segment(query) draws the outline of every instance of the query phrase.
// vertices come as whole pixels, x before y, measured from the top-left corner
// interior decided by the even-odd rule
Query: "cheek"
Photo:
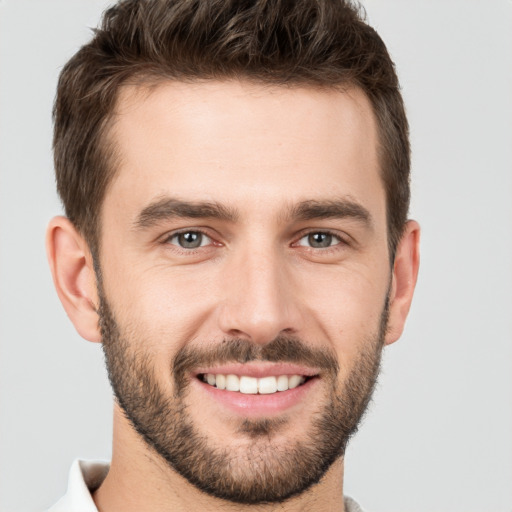
[[[321,277],[316,275],[308,287],[307,302],[311,317],[317,322],[318,326],[325,334],[340,359],[350,359],[360,352],[362,346],[375,338],[379,333],[382,314],[385,306],[388,287],[388,278],[385,272],[371,275],[366,269],[336,269]]]
[[[112,308],[121,325],[125,326],[127,334],[133,333],[132,338],[136,336],[143,339],[146,347],[158,351],[168,350],[176,351],[197,335],[197,330],[205,321],[211,308],[208,300],[212,295],[209,291],[210,286],[201,272],[193,272],[190,268],[177,272],[166,267],[146,269],[138,268],[134,265],[126,277],[118,270],[122,267],[118,264],[118,268],[111,273],[106,293]]]

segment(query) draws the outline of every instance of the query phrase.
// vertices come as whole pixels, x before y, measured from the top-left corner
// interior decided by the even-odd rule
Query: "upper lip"
[[[253,362],[247,363],[230,363],[217,366],[198,368],[194,371],[195,376],[206,374],[222,374],[226,375],[231,374],[241,376],[248,376],[258,378],[270,376],[291,375],[300,375],[310,377],[318,375],[320,373],[317,369],[292,363]]]

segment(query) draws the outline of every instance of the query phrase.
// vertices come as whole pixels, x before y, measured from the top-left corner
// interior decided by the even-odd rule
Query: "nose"
[[[274,252],[260,248],[260,251],[248,251],[238,257],[236,262],[231,261],[224,275],[224,299],[219,309],[219,327],[226,336],[248,339],[258,344],[266,344],[282,334],[292,335],[299,331],[301,323],[300,306],[293,281],[293,277],[286,264],[285,259]]]

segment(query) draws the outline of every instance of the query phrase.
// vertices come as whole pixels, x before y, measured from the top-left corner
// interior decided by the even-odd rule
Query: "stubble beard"
[[[175,471],[185,478],[198,489],[212,496],[240,504],[258,504],[282,502],[305,491],[318,482],[337,459],[343,456],[349,438],[355,433],[370,400],[378,375],[385,331],[387,324],[387,302],[382,313],[377,333],[363,343],[363,349],[342,386],[338,381],[339,368],[335,354],[327,350],[313,349],[298,338],[281,336],[263,347],[242,339],[226,340],[219,345],[203,350],[186,346],[177,353],[171,365],[170,371],[174,381],[174,392],[172,396],[165,392],[155,377],[156,370],[149,354],[144,351],[144,340],[129,340],[123,337],[100,285],[99,312],[103,346],[109,378],[117,401],[132,426],[152,449]],[[293,428],[293,422],[281,419],[242,420],[235,436],[245,441],[241,446],[215,446],[206,434],[201,434],[191,418],[186,400],[188,394],[189,372],[197,367],[230,362],[246,362],[255,360],[297,363],[321,368],[327,391],[312,419],[307,437],[285,445],[275,442],[275,435],[286,435],[286,428]]]

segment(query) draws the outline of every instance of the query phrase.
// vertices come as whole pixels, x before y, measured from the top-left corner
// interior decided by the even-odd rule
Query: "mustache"
[[[172,371],[177,382],[183,382],[189,372],[198,367],[206,367],[235,362],[240,363],[247,363],[253,361],[262,361],[280,363],[293,363],[315,368],[336,375],[339,370],[339,364],[333,351],[325,348],[313,348],[298,338],[285,336],[279,336],[267,344],[263,345],[256,344],[246,339],[226,339],[216,345],[201,347],[186,346],[179,350],[172,362]]]

